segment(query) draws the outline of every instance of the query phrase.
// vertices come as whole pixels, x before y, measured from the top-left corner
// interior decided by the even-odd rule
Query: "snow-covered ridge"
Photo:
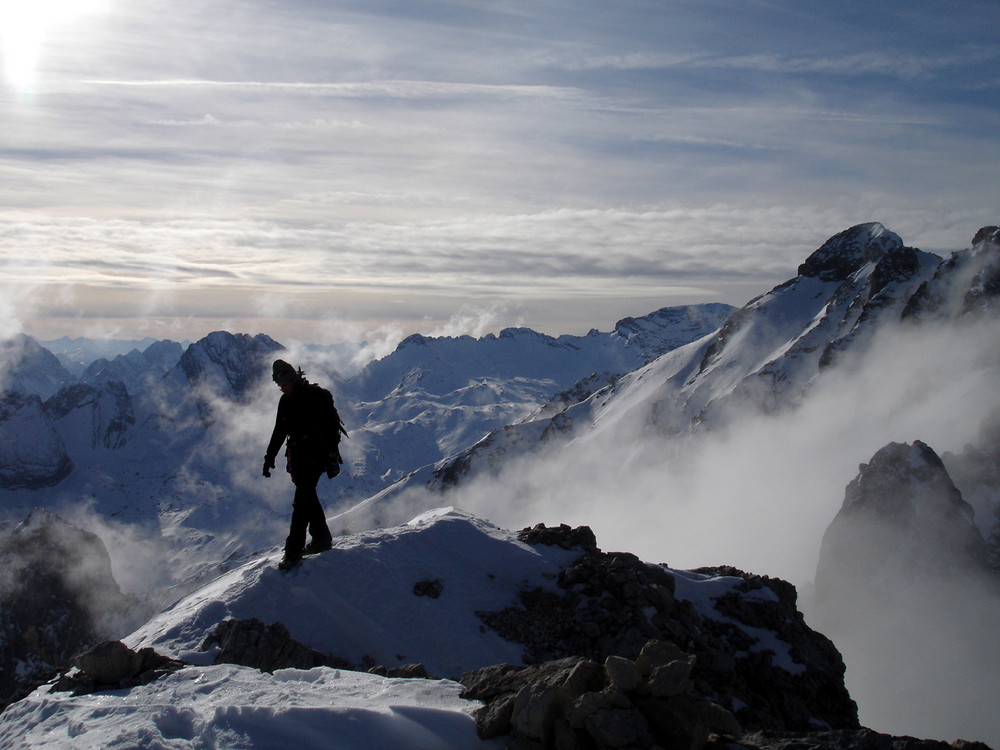
[[[730,414],[753,410],[769,414],[795,405],[819,375],[848,353],[858,356],[869,349],[878,331],[923,317],[960,318],[974,299],[979,307],[988,309],[998,297],[1000,256],[996,229],[980,231],[972,248],[954,254],[948,259],[905,246],[899,237],[877,222],[854,226],[830,238],[800,266],[798,275],[756,298],[728,318],[718,331],[668,352],[602,387],[582,393],[580,401],[553,412],[536,415],[546,423],[517,425],[497,431],[450,462],[406,479],[407,486],[419,482],[435,486],[440,477],[470,477],[501,464],[496,456],[532,453],[540,441],[562,435],[567,438],[617,424],[628,414],[647,415],[662,432],[675,433],[724,425]]]
[[[306,670],[278,669],[269,674],[241,666],[214,663],[220,649],[202,645],[222,620],[245,619],[283,623],[296,641],[356,663],[391,665],[420,661],[431,672],[454,678],[483,665],[522,663],[526,644],[506,639],[485,624],[484,612],[506,612],[520,600],[590,596],[587,608],[619,613],[587,624],[606,632],[611,653],[635,659],[642,644],[620,612],[634,610],[656,633],[654,612],[676,611],[675,634],[704,666],[687,688],[699,700],[719,700],[751,727],[762,721],[807,729],[812,714],[843,728],[856,728],[853,706],[841,685],[843,666],[825,639],[806,628],[794,608],[794,590],[787,584],[730,570],[685,573],[643,563],[630,556],[549,542],[586,539],[586,530],[536,529],[516,534],[448,507],[428,512],[402,526],[340,538],[333,550],[307,559],[289,574],[278,571],[271,553],[225,574],[166,609],[125,640],[136,649],[150,647],[194,665],[161,675],[153,682],[77,695],[45,685],[0,715],[0,738],[6,747],[36,747],[55,742],[61,747],[115,747],[131,742],[154,747],[157,741],[181,748],[224,743],[234,730],[257,747],[286,732],[313,747],[355,748],[358,742],[392,741],[392,747],[492,747],[479,741],[471,715],[481,704],[460,699],[461,688],[451,680],[392,679],[327,667]],[[753,690],[786,690],[785,708],[767,708]],[[632,594],[614,585],[601,594],[587,593],[603,575],[608,585],[623,575]],[[726,635],[700,635],[690,642],[680,634],[706,631],[705,618],[715,621]],[[342,726],[349,729],[345,736],[330,734]],[[822,701],[810,694],[821,685]],[[608,599],[616,591],[622,601]]]

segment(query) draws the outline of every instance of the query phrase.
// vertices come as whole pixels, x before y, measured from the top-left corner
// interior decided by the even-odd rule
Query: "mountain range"
[[[947,259],[909,247],[883,225],[871,222],[837,233],[803,261],[794,277],[736,310],[722,304],[669,308],[619,322],[610,333],[552,337],[521,328],[479,338],[408,337],[389,355],[345,376],[321,348],[287,350],[268,336],[218,332],[190,345],[164,341],[71,368],[31,338],[20,336],[2,349],[4,393],[0,402],[0,484],[6,521],[4,560],[19,560],[25,535],[41,522],[14,525],[38,505],[103,538],[120,599],[75,644],[107,636],[203,670],[198,677],[184,668],[121,691],[131,720],[97,722],[98,704],[41,688],[0,716],[0,739],[64,732],[69,746],[121,746],[151,727],[184,748],[231,731],[274,743],[276,734],[304,731],[283,706],[300,694],[314,712],[330,694],[347,701],[315,726],[368,721],[374,731],[435,739],[394,746],[486,747],[481,719],[504,693],[467,686],[486,708],[475,716],[451,681],[498,663],[541,665],[562,659],[631,660],[640,673],[644,645],[669,641],[693,658],[690,685],[651,712],[641,687],[602,709],[642,714],[652,741],[663,742],[656,716],[685,714],[708,728],[685,735],[690,746],[727,732],[748,747],[775,741],[748,731],[850,731],[854,740],[822,738],[828,746],[861,741],[846,687],[860,706],[860,722],[891,733],[1000,742],[992,704],[997,691],[995,628],[1000,612],[996,578],[1000,556],[997,312],[1000,289],[1000,229],[987,226]],[[275,356],[289,359],[332,390],[349,431],[342,477],[320,486],[338,544],[285,579],[272,567],[290,499],[288,486],[258,475],[277,395],[266,375]],[[220,666],[220,623],[255,620],[236,640],[257,642],[279,620],[298,646],[322,655],[305,678],[281,666],[254,678],[253,666]],[[570,611],[619,593],[628,583],[572,589],[583,559],[592,567],[628,564],[648,604],[615,614],[630,627],[610,630],[605,619],[564,620]],[[606,554],[575,537],[542,547],[526,531],[538,521],[592,526],[604,545],[680,559],[670,566]],[[547,729],[532,725],[534,703],[500,726],[518,742],[542,742],[564,719],[593,744],[600,731],[565,706],[544,709]],[[66,668],[66,660],[51,649],[24,650],[6,630],[5,678]],[[428,704],[387,673],[417,661],[444,680]],[[363,692],[400,697],[375,700],[368,714],[345,697]],[[797,580],[799,601],[790,584],[728,567],[734,564]],[[846,682],[836,649],[805,625],[798,609],[845,654]],[[372,666],[386,675],[342,679],[339,671]],[[270,708],[254,713],[242,691],[258,691]],[[218,686],[202,701],[190,683],[197,678]],[[765,615],[758,602],[773,600],[791,609]],[[18,597],[19,586],[7,585],[5,613]],[[601,674],[606,682],[623,666],[612,660]],[[224,684],[240,685],[225,704]],[[181,700],[188,709],[153,708]],[[671,588],[670,602],[650,590]]]

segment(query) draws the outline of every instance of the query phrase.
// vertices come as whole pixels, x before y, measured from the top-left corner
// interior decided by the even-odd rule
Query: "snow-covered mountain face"
[[[216,332],[181,351],[177,342],[159,342],[89,364],[78,381],[46,398],[8,393],[0,418],[3,435],[0,472],[7,516],[17,522],[34,505],[86,506],[96,513],[95,524],[109,518],[137,525],[165,568],[151,578],[193,582],[221,560],[240,556],[280,540],[292,490],[282,471],[267,483],[259,477],[261,458],[271,429],[279,393],[270,382],[270,362],[275,356],[292,357],[269,337]],[[669,349],[718,328],[733,308],[714,304],[659,310],[645,317],[624,319],[612,332],[554,338],[519,328],[477,339],[412,337],[350,378],[341,377],[314,347],[295,360],[312,380],[330,387],[351,434],[341,447],[348,464],[335,482],[322,481],[321,494],[329,510],[358,503],[411,471],[454,454],[492,430],[527,417],[587,376],[580,388],[589,393],[593,382],[604,384]]]
[[[454,500],[516,525],[529,519],[505,514],[504,509],[551,511],[517,499],[529,489],[518,478],[531,476],[561,511],[586,511],[572,518],[587,522],[616,513],[601,497],[623,493],[620,465],[636,465],[638,471],[626,476],[626,495],[660,495],[674,485],[695,494],[728,478],[730,483],[717,489],[733,496],[734,511],[744,514],[737,492],[771,506],[765,486],[800,484],[789,492],[824,486],[830,515],[814,517],[810,547],[817,550],[822,530],[836,511],[836,497],[855,467],[888,441],[921,437],[906,431],[924,428],[928,440],[943,435],[939,450],[960,452],[976,433],[981,419],[1000,406],[996,397],[995,313],[1000,247],[997,228],[981,229],[972,248],[945,259],[909,247],[880,224],[863,224],[831,237],[800,266],[798,275],[736,311],[717,332],[669,352],[561,410],[547,411],[493,433],[451,461],[423,469],[379,498],[381,518],[402,497],[406,514],[422,501],[412,499],[417,488],[453,490],[478,478],[512,488],[491,504],[482,499],[497,486],[462,493]],[[976,519],[989,537],[994,508],[984,506]],[[964,406],[948,415],[944,393]],[[815,570],[815,553],[810,551],[801,571]],[[543,480],[543,473],[564,477],[560,485]],[[747,487],[748,478],[760,473],[760,481]],[[545,453],[546,464],[532,462],[539,453]],[[606,484],[596,466],[609,471]],[[517,456],[527,459],[511,470]],[[601,491],[589,491],[593,478]]]
[[[363,492],[352,491],[350,483],[342,484],[341,497],[365,498],[417,469],[457,454],[493,430],[523,421],[571,387],[588,394],[593,390],[587,383],[607,384],[664,353],[717,329],[734,309],[727,305],[711,304],[661,309],[641,318],[620,320],[611,333],[592,331],[587,335],[551,337],[526,329],[505,329],[498,335],[431,338],[415,335],[404,340],[391,355],[368,364],[357,376],[336,382],[335,392],[341,412],[351,431],[351,439],[342,451],[350,462],[350,474],[363,480]]]

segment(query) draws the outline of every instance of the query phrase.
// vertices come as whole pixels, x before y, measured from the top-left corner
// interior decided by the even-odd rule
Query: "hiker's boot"
[[[303,555],[311,555],[316,554],[330,550],[332,547],[332,540],[320,541],[313,540],[306,545],[303,551]]]

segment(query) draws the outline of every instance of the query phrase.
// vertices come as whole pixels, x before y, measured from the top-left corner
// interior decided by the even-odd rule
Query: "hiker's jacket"
[[[318,385],[310,383],[301,383],[279,398],[275,425],[265,455],[267,462],[272,464],[283,443],[287,440],[286,455],[288,472],[322,471],[329,465],[331,458],[339,456],[340,421],[330,392]]]

